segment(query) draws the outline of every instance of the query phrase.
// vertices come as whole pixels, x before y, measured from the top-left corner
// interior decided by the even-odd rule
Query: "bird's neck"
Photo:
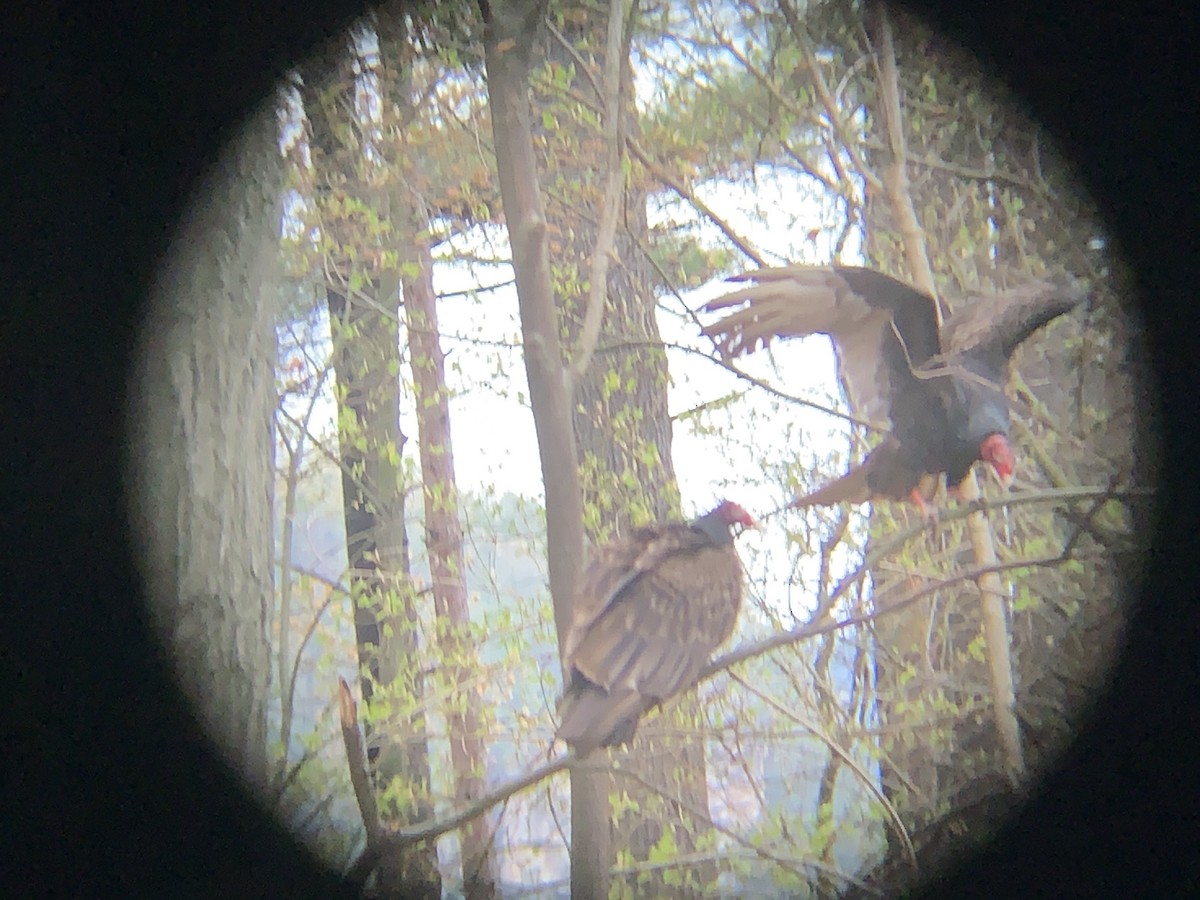
[[[714,544],[719,545],[731,543],[733,539],[730,527],[713,511],[693,521],[692,527],[702,533]]]

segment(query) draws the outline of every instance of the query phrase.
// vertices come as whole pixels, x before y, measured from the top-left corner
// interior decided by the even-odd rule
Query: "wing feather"
[[[654,569],[672,554],[693,552],[708,545],[707,540],[683,523],[672,523],[662,526],[650,526],[636,530],[628,537],[599,548],[587,569],[574,599],[572,622],[563,646],[564,669],[570,670],[565,664],[573,656],[581,641],[595,623],[633,582]]]
[[[566,662],[593,683],[611,692],[630,688],[661,700],[688,686],[714,649],[731,634],[741,600],[741,567],[733,548],[707,545],[697,553],[680,553],[663,559],[655,569],[627,587],[616,603],[610,603],[577,639]]]
[[[1065,276],[1060,278],[1031,280],[1001,293],[969,297],[946,323],[942,333],[946,358],[970,356],[980,361],[993,376],[1002,381],[1005,365],[1017,347],[1039,329],[1074,308],[1088,296],[1089,290],[1084,282]]]
[[[714,649],[731,635],[742,598],[742,567],[732,544],[714,545],[708,536],[684,524],[644,529],[597,552],[577,594],[572,626],[564,642],[563,664],[570,683],[560,705],[561,723],[557,734],[581,752],[631,739],[640,714],[693,684]]]
[[[561,720],[556,736],[572,745],[579,756],[585,756],[600,746],[610,746],[627,742],[633,737],[640,715],[648,709],[643,697],[634,690],[609,693],[587,684],[564,696],[559,709]]]
[[[734,310],[702,329],[727,357],[736,357],[767,345],[773,337],[787,338],[819,333],[831,336],[837,353],[839,372],[856,415],[881,424],[892,420],[893,387],[912,381],[911,370],[941,351],[933,300],[901,282],[869,269],[854,267],[787,266],[753,271],[736,276],[730,281],[755,283],[706,304],[705,311]]]

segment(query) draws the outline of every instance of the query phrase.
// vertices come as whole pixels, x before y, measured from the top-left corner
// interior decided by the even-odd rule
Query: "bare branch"
[[[867,623],[901,610],[938,591],[964,581],[976,580],[985,573],[1058,565],[1073,557],[1060,554],[1019,559],[986,567],[974,567],[945,578],[935,579],[909,591],[883,609],[837,621],[824,618],[743,646],[721,656],[704,668],[696,680],[681,696],[700,684],[736,665],[807,638]],[[456,828],[516,794],[568,768],[573,768],[580,763],[573,754],[566,754],[500,786],[489,794],[443,817],[387,832],[365,850],[350,872],[352,878],[362,880],[373,870],[383,855],[403,849],[420,841],[432,839]],[[984,502],[965,510],[963,514],[979,511]],[[1088,488],[1093,496],[1107,489]],[[852,583],[853,577],[849,575],[842,585]],[[836,600],[843,585],[832,595]],[[1079,496],[1081,492],[1063,492]],[[923,525],[913,533],[921,533]]]
[[[871,622],[905,608],[940,590],[965,581],[974,580],[987,573],[1007,571],[1015,569],[1045,567],[1061,564],[1069,559],[1061,554],[1049,556],[1019,559],[986,567],[973,567],[941,579],[936,579],[907,592],[885,609],[840,620],[824,619],[780,633],[736,649],[719,657],[703,669],[697,683],[740,663],[756,658],[770,651],[796,643],[803,639]]]
[[[350,871],[349,876],[352,880],[361,881],[376,867],[383,856],[402,850],[418,842],[435,838],[464,824],[488,811],[492,807],[558,773],[570,767],[576,758],[570,753],[536,768],[517,778],[504,784],[492,792],[442,818],[390,831],[381,835],[377,841],[369,844]]]
[[[377,804],[371,784],[362,734],[357,721],[357,704],[346,681],[339,677],[338,686],[339,717],[351,781],[366,830],[368,847],[372,846],[380,839],[381,827]]]
[[[653,176],[676,192],[681,197],[689,202],[698,211],[716,225],[731,242],[759,267],[765,267],[766,263],[761,255],[756,251],[734,230],[732,226],[719,216],[687,186],[654,161],[649,156],[631,136],[625,140],[631,152]]]
[[[878,425],[819,403],[785,392],[754,376],[741,370],[731,361],[721,357],[714,357],[694,347],[668,342],[653,342],[628,340],[604,345],[598,348],[598,352],[612,352],[630,348],[644,347],[667,348],[699,356],[716,364],[740,378],[780,399],[810,408],[874,431],[886,431]]]
[[[622,159],[624,145],[621,124],[621,74],[625,58],[622,52],[628,0],[611,0],[608,26],[604,89],[606,186],[603,194],[600,221],[592,257],[588,303],[577,347],[567,376],[570,397],[589,367],[600,334],[606,302],[609,261],[614,251],[622,189]]]

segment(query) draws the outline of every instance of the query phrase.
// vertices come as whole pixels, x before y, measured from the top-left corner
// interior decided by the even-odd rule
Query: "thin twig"
[[[576,350],[567,375],[568,395],[571,396],[587,370],[600,335],[606,303],[609,262],[613,253],[623,186],[621,108],[621,78],[623,57],[621,51],[624,36],[625,0],[612,0],[608,25],[604,87],[606,187],[603,194],[599,226],[592,255],[588,303]]]
[[[731,672],[731,678],[741,685],[744,689],[758,697],[783,716],[806,728],[826,745],[834,755],[856,774],[861,782],[882,806],[901,841],[915,873],[919,874],[919,864],[909,833],[895,807],[887,798],[869,775],[847,750],[815,724],[800,717],[774,699],[750,684],[743,678]]]
[[[389,831],[381,835],[377,841],[369,845],[351,869],[348,876],[351,880],[362,881],[372,872],[384,855],[401,850],[421,841],[431,839],[452,830],[481,815],[497,804],[571,766],[577,757],[570,753],[534,769],[515,779],[502,785],[494,791],[440,819],[436,818],[422,823]]]

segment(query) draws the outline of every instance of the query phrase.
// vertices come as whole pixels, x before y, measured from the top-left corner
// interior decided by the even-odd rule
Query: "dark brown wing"
[[[944,355],[926,366],[927,373],[943,375],[927,380],[945,408],[946,421],[941,463],[953,483],[959,481],[977,457],[980,442],[990,434],[1008,434],[1010,424],[1008,402],[1002,390],[1008,379],[1009,358],[1018,346],[1040,328],[1072,309],[1086,298],[1088,291],[1082,283],[1065,277],[1059,280],[1028,281],[1017,287],[994,294],[978,294],[965,300],[943,328]]]
[[[732,281],[753,281],[752,285],[710,302],[704,309],[714,311],[741,307],[703,329],[730,358],[753,351],[776,337],[786,338],[818,333],[828,334],[835,344],[840,375],[856,415],[881,425],[892,419],[894,396],[912,386],[911,370],[941,352],[936,315],[932,300],[904,283],[868,268],[832,266],[792,266],[759,270],[734,277]]]
[[[596,747],[621,742],[632,737],[638,715],[691,685],[713,652],[731,634],[742,599],[742,569],[733,545],[720,546],[685,524],[656,529],[646,529],[629,540],[603,549],[589,568],[578,596],[573,625],[564,643],[564,670],[570,679],[560,707],[562,721],[557,734],[584,755]]]
[[[942,335],[945,359],[952,361],[957,358],[971,357],[978,368],[994,373],[997,380],[1004,381],[1006,363],[1017,347],[1036,331],[1081,303],[1088,295],[1088,289],[1084,282],[1065,276],[1057,278],[1033,280],[1014,288],[994,294],[969,296],[945,324]]]
[[[563,645],[564,671],[569,671],[568,663],[596,620],[611,607],[633,581],[654,569],[673,554],[699,550],[708,544],[706,539],[685,524],[674,523],[664,526],[651,526],[638,529],[625,539],[612,542],[597,549],[584,574],[574,600],[571,625]]]

